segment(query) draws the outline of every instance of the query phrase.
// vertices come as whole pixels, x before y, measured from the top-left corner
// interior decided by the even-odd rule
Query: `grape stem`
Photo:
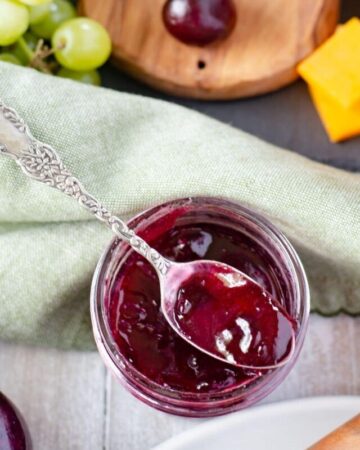
[[[60,45],[55,49],[50,47],[46,45],[43,39],[40,39],[37,44],[35,51],[32,55],[32,57],[30,60],[29,66],[48,74],[52,74],[53,72],[51,69],[51,64],[44,60],[56,52],[54,51],[64,48],[65,44]]]
[[[45,73],[51,73],[51,71],[48,66],[48,64],[44,61],[51,53],[50,54],[50,49],[44,44],[44,40],[40,39],[37,44],[36,47],[33,57],[30,61],[30,67],[36,68],[37,69]]]

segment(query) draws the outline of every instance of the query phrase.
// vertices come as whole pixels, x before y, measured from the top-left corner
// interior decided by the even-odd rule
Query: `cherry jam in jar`
[[[147,210],[130,221],[129,226],[167,258],[180,262],[207,259],[219,261],[230,265],[244,272],[260,284],[282,304],[295,324],[296,334],[296,345],[294,357],[285,366],[265,371],[238,368],[212,358],[194,348],[179,337],[167,323],[161,312],[159,283],[155,270],[124,242],[114,239],[100,260],[94,276],[91,300],[92,321],[96,343],[105,362],[114,374],[135,396],[151,406],[170,413],[199,417],[208,417],[223,414],[244,408],[264,398],[284,379],[292,367],[302,346],[309,314],[309,295],[306,277],[300,261],[294,249],[284,236],[264,218],[252,211],[237,204],[222,199],[208,198],[187,198],[172,201]]]

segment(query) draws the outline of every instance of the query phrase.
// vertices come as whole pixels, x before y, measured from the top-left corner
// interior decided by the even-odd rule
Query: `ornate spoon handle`
[[[14,109],[8,107],[0,100],[0,153],[8,156],[15,160],[27,176],[56,189],[77,200],[80,205],[86,209],[99,220],[103,222],[120,238],[128,242],[133,249],[145,257],[161,274],[165,275],[170,265],[169,261],[162,257],[156,250],[151,248],[143,239],[136,235],[134,231],[128,228],[126,223],[106,209],[97,199],[87,192],[80,181],[70,173],[55,150],[49,145],[43,143],[33,137],[29,128]]]

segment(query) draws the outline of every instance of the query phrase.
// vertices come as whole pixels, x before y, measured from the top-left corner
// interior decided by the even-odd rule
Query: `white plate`
[[[272,404],[258,407],[236,413],[216,419],[210,420],[205,423],[174,437],[152,450],[274,450],[304,450],[341,424],[360,412],[360,396],[341,396],[339,397],[319,397]]]

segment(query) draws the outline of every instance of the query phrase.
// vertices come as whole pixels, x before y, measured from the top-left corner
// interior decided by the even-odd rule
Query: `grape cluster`
[[[19,65],[30,66],[43,72],[95,85],[100,85],[101,81],[100,75],[96,69],[105,63],[111,52],[111,41],[109,35],[102,25],[91,19],[83,17],[77,17],[76,9],[70,0],[0,0],[0,60]]]

